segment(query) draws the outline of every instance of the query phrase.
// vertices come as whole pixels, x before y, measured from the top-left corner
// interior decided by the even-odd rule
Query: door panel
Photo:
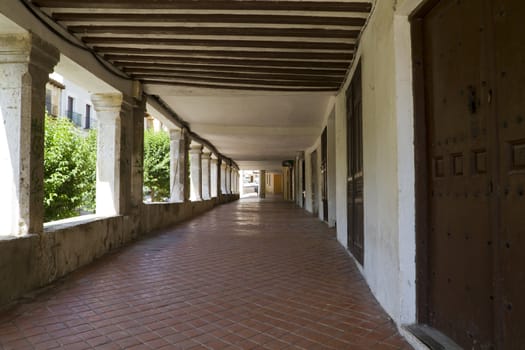
[[[311,180],[312,202],[312,212],[316,217],[318,214],[318,178],[317,174],[318,168],[317,151],[315,151],[311,153]]]
[[[461,345],[470,348],[477,344],[481,347],[492,345],[492,256],[490,222],[489,185],[488,171],[492,155],[487,138],[487,105],[480,97],[483,90],[481,79],[484,33],[481,29],[483,15],[479,0],[442,1],[427,15],[424,25],[426,95],[430,184],[430,227],[431,233],[429,241],[429,323],[449,335]]]
[[[322,190],[321,197],[322,195],[323,213],[323,220],[327,222],[328,220],[328,183],[327,160],[327,128],[325,127],[322,134],[321,141],[321,163],[322,185]]]
[[[525,23],[522,18],[525,11],[525,2],[518,0],[496,0],[493,5],[494,13],[493,18],[494,22],[495,84],[494,96],[497,110],[499,155],[499,169],[498,173],[500,184],[498,191],[500,195],[500,220],[497,232],[500,238],[497,247],[497,255],[500,259],[498,269],[501,281],[501,297],[497,300],[498,308],[501,312],[502,327],[500,336],[503,349],[523,349],[525,345],[525,251],[525,97]]]
[[[521,349],[525,343],[525,303],[523,297],[525,289],[525,157],[525,23],[521,18],[525,10],[524,2],[517,0],[448,0],[439,2],[423,18],[423,46],[425,105],[427,136],[428,182],[429,193],[428,206],[429,227],[427,249],[428,268],[427,319],[431,325],[448,335],[466,349]]]
[[[348,247],[356,259],[363,265],[364,259],[364,219],[363,186],[363,148],[362,125],[362,95],[361,72],[361,64],[359,63],[356,68],[351,83],[347,92],[347,157],[348,174],[347,189],[347,213]]]

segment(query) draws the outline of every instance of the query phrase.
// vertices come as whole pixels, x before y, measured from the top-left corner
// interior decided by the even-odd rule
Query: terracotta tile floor
[[[248,199],[219,207],[198,218],[134,243],[72,274],[31,299],[26,298],[16,307],[0,314],[0,349],[13,349],[281,349],[410,349],[397,332],[395,327],[371,295],[363,279],[343,248],[335,241],[334,232],[302,210],[282,201]]]

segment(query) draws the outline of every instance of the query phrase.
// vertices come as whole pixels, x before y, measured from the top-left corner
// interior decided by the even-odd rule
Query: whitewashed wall
[[[399,325],[416,322],[415,249],[415,200],[414,177],[413,117],[410,28],[407,16],[420,4],[422,0],[386,1],[376,1],[373,14],[362,36],[357,56],[362,62],[364,163],[364,174],[365,256],[362,271],[372,291],[384,308]],[[354,65],[344,87],[334,99],[332,105],[335,110],[335,170],[337,238],[343,246],[347,247],[347,208],[346,91],[353,75]]]

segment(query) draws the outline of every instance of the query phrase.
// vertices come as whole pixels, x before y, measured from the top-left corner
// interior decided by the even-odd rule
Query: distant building
[[[56,73],[51,73],[46,88],[46,111],[50,114],[57,117],[66,117],[71,120],[74,124],[83,129],[96,129],[96,114],[92,106],[90,94],[88,91],[69,81],[62,76]]]

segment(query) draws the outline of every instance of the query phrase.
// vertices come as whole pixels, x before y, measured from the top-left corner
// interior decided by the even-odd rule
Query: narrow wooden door
[[[311,192],[312,208],[312,212],[316,217],[318,214],[318,174],[317,176],[318,168],[317,151],[315,151],[311,153]]]
[[[363,148],[362,125],[362,95],[361,72],[361,65],[359,62],[347,92],[347,165],[348,169],[347,188],[347,222],[348,247],[356,259],[362,264],[364,260],[364,214],[363,191]]]
[[[323,209],[323,220],[327,222],[328,220],[328,179],[327,156],[327,128],[325,127],[322,134],[321,141],[321,163],[322,185],[322,193],[321,193]]]
[[[427,313],[424,318],[434,327],[443,332],[466,349],[522,349],[525,343],[525,303],[523,297],[525,290],[525,147],[525,40],[523,36],[525,25],[521,18],[525,10],[525,4],[519,0],[448,0],[438,2],[424,17],[422,32],[427,138],[428,180],[428,216],[429,220],[427,256],[427,308],[419,311]]]
[[[495,85],[491,97],[494,102],[494,114],[490,117],[497,121],[493,128],[498,131],[497,140],[499,157],[497,167],[495,192],[498,198],[499,216],[495,226],[497,241],[494,246],[498,260],[495,269],[496,297],[496,308],[498,312],[496,323],[500,326],[497,335],[497,348],[506,349],[525,349],[525,141],[525,22],[523,18],[525,14],[525,2],[521,0],[494,0],[491,5],[493,12],[490,19],[494,24],[493,44],[494,63],[496,68],[494,74]]]

